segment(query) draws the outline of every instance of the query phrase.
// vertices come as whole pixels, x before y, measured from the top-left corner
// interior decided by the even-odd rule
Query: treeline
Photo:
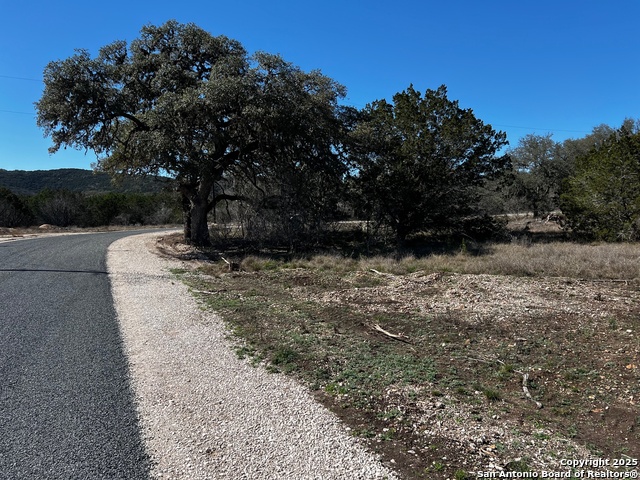
[[[96,194],[88,194],[66,190],[45,189],[34,195],[18,195],[6,188],[0,186],[0,227],[26,227],[34,225],[49,224],[61,227],[75,226],[80,227],[93,227],[113,225],[155,225],[177,223],[181,222],[181,208],[176,194],[167,192],[151,193],[119,193],[115,192]]]
[[[392,152],[386,160],[382,155],[360,159],[357,171],[344,170],[335,176],[316,170],[307,170],[303,176],[294,169],[285,169],[257,183],[248,182],[244,177],[228,175],[215,184],[210,199],[218,199],[207,220],[217,224],[213,240],[221,242],[239,238],[253,244],[277,244],[293,249],[303,244],[324,242],[338,227],[338,221],[361,220],[363,241],[406,241],[411,234],[435,232],[469,236],[478,240],[503,236],[503,226],[498,219],[500,214],[529,212],[540,219],[554,212],[562,212],[553,217],[576,236],[607,241],[634,241],[640,239],[640,122],[628,119],[618,128],[600,124],[584,137],[556,142],[551,135],[526,135],[502,157],[504,169],[496,177],[474,184],[466,177],[455,187],[451,171],[438,175],[435,166],[424,160],[414,166],[398,161],[401,152]],[[151,193],[119,192],[93,193],[46,188],[33,195],[22,195],[0,186],[0,227],[22,227],[44,224],[60,226],[94,227],[112,225],[157,225],[183,222],[183,210],[178,193],[166,191]],[[442,195],[445,200],[440,207],[435,199],[445,186],[448,190],[457,187],[457,195]],[[77,171],[73,178],[92,176],[90,171]],[[351,162],[355,160],[357,140],[353,140]],[[352,136],[357,139],[359,130],[353,129]],[[427,144],[436,140],[423,138]],[[451,202],[453,197],[459,201],[458,205]],[[58,170],[50,174],[62,176]]]
[[[120,178],[116,184],[107,173],[81,169],[65,168],[67,169],[40,170],[34,171],[8,170],[0,169],[0,185],[20,195],[33,195],[45,189],[58,190],[68,190],[90,194],[111,192],[126,193],[141,193],[160,192],[163,188],[165,182],[155,177],[146,177],[140,176]]]
[[[508,238],[501,215],[513,213],[528,213],[539,219],[551,218],[575,238],[610,241],[634,241],[640,239],[640,122],[628,119],[618,128],[600,124],[584,137],[555,142],[552,135],[526,135],[500,158],[502,170],[492,177],[484,173],[475,182],[467,171],[460,179],[455,168],[443,169],[443,165],[423,158],[414,164],[402,155],[419,156],[414,152],[400,152],[378,145],[389,156],[377,155],[358,159],[358,169],[342,178],[333,177],[333,182],[314,171],[315,178],[300,176],[279,177],[279,182],[264,182],[258,189],[239,179],[226,179],[215,186],[231,200],[218,203],[212,216],[222,227],[216,231],[216,241],[225,241],[225,234],[258,243],[266,241],[293,246],[307,242],[321,242],[336,230],[336,221],[359,220],[364,229],[361,236],[363,241],[396,241],[401,246],[410,238],[438,235],[479,240]],[[423,147],[442,148],[443,139],[422,135]],[[372,138],[367,137],[366,151],[373,149]],[[357,148],[351,144],[352,163]],[[491,157],[491,164],[496,165],[498,159]]]
[[[388,99],[378,99],[360,109],[341,104],[347,88],[316,70],[306,72],[277,55],[261,52],[249,55],[240,42],[171,20],[160,26],[144,25],[138,38],[130,42],[116,41],[101,48],[95,57],[83,49],[68,59],[51,62],[44,71],[45,92],[37,103],[38,124],[52,140],[51,153],[66,147],[94,150],[99,170],[115,175],[145,175],[171,177],[180,196],[185,241],[200,246],[211,245],[210,219],[223,220],[236,236],[253,243],[272,242],[292,250],[324,242],[337,219],[356,219],[365,231],[362,241],[391,240],[401,251],[407,243],[425,236],[487,238],[502,233],[495,214],[526,210],[538,216],[561,208],[567,225],[583,237],[611,240],[636,240],[640,231],[638,124],[628,120],[621,128],[598,127],[586,138],[556,143],[551,136],[528,135],[508,151],[506,134],[477,118],[473,111],[448,98],[446,86],[419,92],[412,86]],[[82,217],[106,223],[117,217],[95,213]],[[29,208],[33,215],[44,220],[44,208]],[[76,210],[91,213],[90,204]]]
[[[535,217],[542,217],[559,210],[561,223],[577,237],[610,241],[625,241],[640,239],[640,122],[627,118],[619,128],[603,125],[595,127],[591,133],[582,138],[555,142],[551,135],[528,135],[522,138],[516,146],[508,151],[511,161],[511,170],[500,181],[489,183],[483,201],[483,207],[492,213],[532,212]]]

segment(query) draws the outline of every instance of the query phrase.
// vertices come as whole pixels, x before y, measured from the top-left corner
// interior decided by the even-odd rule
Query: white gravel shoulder
[[[153,478],[182,479],[391,479],[397,478],[350,436],[335,416],[315,401],[308,391],[293,380],[283,375],[269,373],[237,358],[225,336],[225,329],[219,317],[203,311],[184,285],[175,279],[168,269],[182,267],[180,262],[163,258],[151,252],[159,234],[155,233],[127,237],[113,243],[109,248],[107,261],[115,304],[130,368],[147,449],[154,462]]]

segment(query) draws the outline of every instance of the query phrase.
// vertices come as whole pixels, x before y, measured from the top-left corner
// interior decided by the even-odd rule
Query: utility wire
[[[23,115],[31,115],[35,116],[37,114],[34,112],[29,113],[27,112],[23,112],[7,110],[0,109],[0,113],[7,113]]]
[[[38,79],[23,77],[14,76],[4,75],[0,75],[0,78],[12,79],[17,80],[29,81],[38,82],[42,82],[42,79]]]
[[[491,123],[492,126],[507,128],[511,128],[531,130],[542,130],[550,132],[557,132],[580,133],[591,133],[591,131],[578,130],[558,129],[548,128],[532,127],[518,126],[510,125],[506,125]]]

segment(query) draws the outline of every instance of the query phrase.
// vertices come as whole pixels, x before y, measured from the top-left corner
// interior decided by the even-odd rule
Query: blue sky
[[[472,108],[478,118],[507,133],[511,146],[516,146],[520,137],[530,133],[552,133],[555,140],[583,137],[600,123],[618,127],[626,117],[640,118],[640,36],[636,27],[640,14],[639,0],[535,0],[448,0],[343,1],[327,0],[320,2],[268,1],[113,0],[109,2],[44,1],[16,2],[0,0],[0,169],[90,168],[95,155],[68,149],[49,156],[47,149],[50,143],[36,126],[33,103],[42,95],[41,73],[48,62],[72,56],[75,48],[84,48],[96,55],[98,48],[115,40],[133,40],[145,24],[161,24],[170,19],[195,23],[215,35],[223,34],[240,41],[250,53],[260,50],[279,54],[305,70],[318,69],[348,87],[345,103],[361,107],[376,99],[388,98],[412,84],[420,91],[446,84],[450,100],[459,100],[461,108]]]

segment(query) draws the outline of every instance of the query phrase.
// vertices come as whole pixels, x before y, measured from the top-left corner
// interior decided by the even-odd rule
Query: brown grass
[[[357,259],[344,258],[336,255],[319,255],[308,258],[301,258],[288,261],[281,261],[259,256],[248,256],[241,261],[241,269],[250,272],[283,268],[297,268],[317,270],[329,270],[341,274],[350,272],[374,269],[381,272],[399,275],[421,271],[429,273],[438,272],[449,272],[467,274],[486,274],[543,277],[564,277],[589,280],[637,280],[640,276],[640,244],[580,244],[565,242],[524,245],[516,243],[506,244],[495,244],[484,247],[481,254],[473,255],[462,251],[455,254],[439,254],[418,258],[412,255],[397,259],[381,256]]]

